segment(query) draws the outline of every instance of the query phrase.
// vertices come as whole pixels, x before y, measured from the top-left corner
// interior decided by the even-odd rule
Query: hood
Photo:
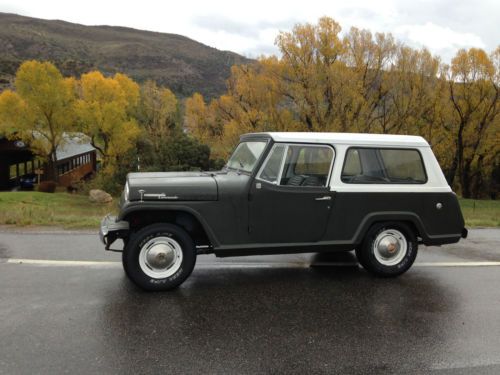
[[[127,174],[128,198],[131,201],[210,201],[217,200],[218,194],[217,183],[211,174],[202,172],[153,172],[151,173],[131,173]]]

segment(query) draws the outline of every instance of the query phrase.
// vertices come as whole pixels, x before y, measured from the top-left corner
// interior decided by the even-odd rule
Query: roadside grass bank
[[[103,216],[111,212],[116,214],[116,200],[108,204],[90,203],[87,196],[62,192],[56,193],[26,192],[0,192],[0,225],[29,226],[54,226],[69,229],[97,229]],[[485,200],[459,199],[467,227],[500,227],[500,200]]]
[[[459,199],[460,204],[465,220],[467,227],[500,227],[500,200],[483,200],[463,199]]]
[[[50,226],[61,227],[67,229],[97,229],[103,216],[110,212],[116,212],[116,201],[106,204],[99,204],[90,202],[87,196],[63,192],[59,193],[25,192],[0,192],[0,224],[4,225],[27,226]]]

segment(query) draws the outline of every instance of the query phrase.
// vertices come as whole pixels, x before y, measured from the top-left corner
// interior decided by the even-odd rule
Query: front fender
[[[194,208],[184,204],[180,205],[169,202],[153,202],[139,201],[137,202],[126,202],[121,207],[117,220],[128,221],[128,217],[133,213],[141,211],[161,211],[184,212],[193,215],[198,221],[202,227],[213,247],[216,247],[220,245],[212,229],[200,213]]]

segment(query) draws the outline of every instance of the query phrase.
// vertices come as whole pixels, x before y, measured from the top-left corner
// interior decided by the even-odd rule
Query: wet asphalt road
[[[500,230],[472,230],[469,239],[458,244],[440,248],[421,248],[416,264],[408,273],[397,279],[376,279],[354,265],[355,259],[350,253],[325,256],[299,255],[218,259],[211,255],[200,256],[192,276],[176,291],[161,293],[145,293],[133,286],[125,277],[119,263],[120,254],[104,252],[95,234],[78,232],[46,233],[13,232],[2,228],[0,237],[0,374],[111,373],[428,373],[500,373]],[[27,263],[26,259],[48,261],[35,264]]]

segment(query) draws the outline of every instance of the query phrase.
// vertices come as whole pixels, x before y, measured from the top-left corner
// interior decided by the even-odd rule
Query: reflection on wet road
[[[212,256],[201,256],[193,274],[178,290],[166,293],[144,293],[128,282],[118,264],[30,264],[6,263],[8,259],[75,260],[117,262],[120,254],[104,254],[90,234],[24,234],[0,233],[0,340],[0,373],[86,373],[90,372],[123,373],[256,373],[409,372],[449,371],[467,373],[500,373],[500,266],[419,266],[397,279],[373,278],[355,265],[353,254],[309,255],[216,259]],[[500,232],[474,232],[470,245],[423,249],[416,261],[422,263],[500,262]]]

